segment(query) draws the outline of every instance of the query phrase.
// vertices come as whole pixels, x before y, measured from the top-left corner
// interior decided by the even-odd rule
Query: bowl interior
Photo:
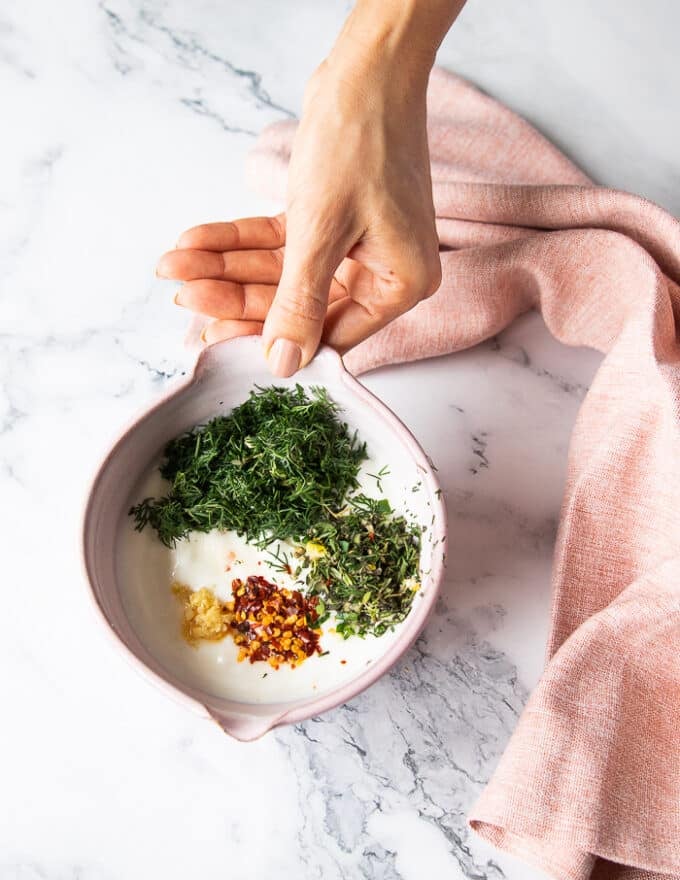
[[[348,700],[386,671],[417,636],[433,603],[441,577],[445,534],[445,516],[437,483],[428,460],[409,432],[379,401],[345,371],[337,354],[325,348],[308,367],[291,380],[272,380],[261,355],[259,338],[247,337],[212,346],[201,355],[193,376],[144,414],[119,439],[103,463],[92,487],[85,515],[84,550],[86,570],[98,608],[136,666],[174,696],[217,718],[239,738],[248,739],[282,719],[297,720]],[[124,570],[120,564],[122,539],[131,527],[128,511],[139,490],[140,480],[158,459],[167,441],[244,401],[253,385],[294,385],[297,381],[304,386],[323,385],[342,408],[341,418],[358,430],[378,468],[384,463],[390,471],[384,490],[397,510],[408,509],[427,530],[423,538],[421,561],[422,587],[396,639],[388,640],[384,652],[366,671],[328,692],[282,701],[274,696],[260,703],[230,699],[216,693],[196,674],[161,644],[153,644],[124,603]]]

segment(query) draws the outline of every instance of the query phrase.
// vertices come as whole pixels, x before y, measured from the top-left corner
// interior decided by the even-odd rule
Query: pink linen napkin
[[[581,409],[571,439],[567,480],[554,561],[552,622],[546,669],[493,776],[469,818],[479,835],[559,878],[641,880],[680,877],[680,339],[680,223],[643,198],[597,186],[522,119],[463,80],[439,69],[433,71],[429,92],[429,134],[436,210],[442,250],[443,283],[437,294],[346,355],[347,366],[355,372],[464,349],[499,332],[523,311],[539,308],[550,331],[565,344],[590,346],[607,354]],[[264,131],[251,158],[250,176],[267,194],[282,197],[295,123],[282,123]]]

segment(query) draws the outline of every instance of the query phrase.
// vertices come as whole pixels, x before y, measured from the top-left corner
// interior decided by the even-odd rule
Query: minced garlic
[[[194,591],[182,584],[176,582],[172,585],[172,589],[175,594],[183,603],[183,618],[182,629],[184,637],[191,645],[200,640],[218,641],[224,638],[228,633],[233,617],[233,603],[222,602],[210,589],[204,588]]]

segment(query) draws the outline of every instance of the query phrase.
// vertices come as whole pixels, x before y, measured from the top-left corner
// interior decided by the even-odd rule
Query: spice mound
[[[215,641],[230,635],[239,649],[238,662],[249,659],[251,663],[262,660],[277,670],[283,663],[295,668],[315,653],[321,653],[320,640],[321,630],[317,625],[316,599],[307,600],[300,591],[281,588],[260,576],[251,576],[244,582],[238,579],[232,581],[233,602],[222,602],[207,587],[195,592],[180,584],[173,585],[173,592],[184,604],[183,635],[192,645],[201,639]]]
[[[211,590],[204,588],[194,591],[181,583],[174,583],[171,590],[183,604],[184,608],[182,630],[185,640],[190,644],[195,645],[199,640],[218,641],[222,639],[228,634],[233,616],[233,604],[220,601]]]

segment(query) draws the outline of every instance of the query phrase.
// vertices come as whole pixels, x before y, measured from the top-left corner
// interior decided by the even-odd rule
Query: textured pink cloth
[[[567,478],[553,572],[554,601],[547,667],[492,778],[472,812],[470,823],[480,835],[560,878],[602,880],[680,877],[680,341],[680,224],[659,207],[633,195],[597,187],[526,122],[458,77],[435,69],[429,91],[429,132],[436,208],[442,251],[443,281],[438,293],[346,356],[353,372],[464,349],[500,331],[522,312],[537,307],[552,333],[565,344],[590,346],[607,354],[581,409],[571,440]],[[253,176],[269,194],[283,195],[294,123],[284,123],[265,130],[253,155]]]

